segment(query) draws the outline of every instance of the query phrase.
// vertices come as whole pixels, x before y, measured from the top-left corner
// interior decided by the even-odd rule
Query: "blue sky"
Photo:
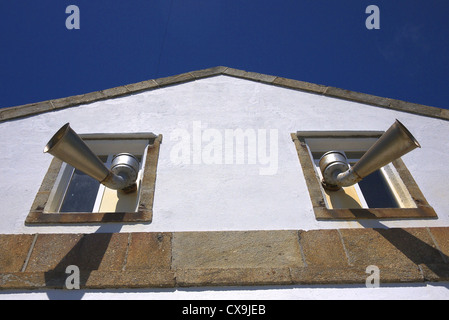
[[[388,0],[275,0],[127,0],[70,0],[10,1],[2,0],[0,4],[0,107],[7,107],[69,96],[220,65],[320,84],[449,109],[449,1],[445,0]],[[380,30],[369,30],[365,27],[366,7],[373,4],[380,8]],[[68,5],[77,5],[80,11],[80,29],[68,30],[64,24],[68,15],[65,11]]]

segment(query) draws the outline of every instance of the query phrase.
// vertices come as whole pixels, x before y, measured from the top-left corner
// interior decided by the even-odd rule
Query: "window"
[[[299,132],[291,135],[295,144],[313,205],[315,215],[317,219],[339,219],[400,218],[436,218],[436,213],[429,205],[402,160],[398,159],[374,172],[355,185],[343,188],[337,191],[326,191],[321,184],[322,177],[319,165],[319,160],[324,153],[331,150],[337,150],[344,151],[351,165],[355,164],[369,148],[383,133],[378,131],[356,132],[322,132],[314,131],[310,132]]]
[[[401,197],[396,197],[394,193],[395,189],[389,183],[388,175],[381,168],[366,177],[358,183],[366,203],[366,206],[372,208],[400,208],[400,201]]]
[[[134,134],[89,134],[80,136],[90,148],[105,164],[109,168],[114,155],[123,152],[128,152],[132,154],[138,159],[140,167],[137,179],[137,192],[126,194],[120,191],[109,189],[94,179],[66,163],[54,157],[26,220],[26,224],[71,223],[120,222],[150,222],[152,218],[152,208],[159,148],[162,138],[151,133],[136,133]]]
[[[393,164],[389,164],[374,172],[360,181],[360,182],[352,186],[343,188],[337,191],[328,191],[321,187],[324,198],[327,207],[332,209],[341,208],[413,208],[417,206],[412,200],[411,196],[398,174]],[[363,156],[364,152],[345,151],[350,165],[353,165]],[[324,152],[312,152],[312,156],[315,164],[316,173],[322,180],[322,175],[319,166],[319,161]],[[309,143],[313,144],[312,140],[308,139]]]

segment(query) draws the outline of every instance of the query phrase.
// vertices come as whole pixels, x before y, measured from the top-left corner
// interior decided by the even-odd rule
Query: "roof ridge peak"
[[[210,68],[192,71],[171,76],[147,80],[79,95],[72,96],[0,109],[0,122],[34,115],[97,101],[109,99],[145,91],[183,83],[220,75],[235,77],[290,89],[304,91],[316,94],[367,104],[374,106],[445,120],[449,120],[449,110],[388,98],[318,84],[248,71],[222,66],[217,66]]]

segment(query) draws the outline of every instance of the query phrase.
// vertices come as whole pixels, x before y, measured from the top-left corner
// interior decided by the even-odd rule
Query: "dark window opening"
[[[77,169],[74,169],[73,173],[68,186],[63,200],[59,212],[92,212],[94,208],[100,185],[100,183],[96,180]],[[98,156],[103,163],[107,164],[108,156]]]
[[[60,212],[92,212],[95,204],[100,183],[94,179],[80,171],[76,169],[74,172],[63,201],[61,207]]]
[[[398,208],[400,207],[387,182],[383,174],[379,169],[363,179],[358,184],[363,194],[365,200],[369,208]]]

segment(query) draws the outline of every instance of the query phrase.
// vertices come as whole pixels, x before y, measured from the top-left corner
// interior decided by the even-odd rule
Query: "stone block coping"
[[[74,265],[80,269],[80,289],[144,288],[210,286],[310,285],[323,284],[356,284],[364,286],[370,274],[367,270],[367,266],[378,266],[380,273],[380,286],[389,283],[417,283],[431,281],[449,281],[449,227],[431,228],[355,229],[242,231],[192,232],[108,233],[78,234],[0,234],[0,290],[64,289],[69,272],[65,273],[67,266]]]
[[[186,82],[219,75],[223,75],[235,77],[290,89],[304,91],[322,95],[371,105],[394,110],[440,119],[449,120],[449,110],[413,103],[356,92],[328,86],[274,76],[240,70],[223,66],[219,66],[211,68],[189,72],[162,78],[154,79],[84,94],[39,102],[18,106],[0,109],[0,122],[7,121],[13,119],[25,117],[75,106],[118,97]]]

